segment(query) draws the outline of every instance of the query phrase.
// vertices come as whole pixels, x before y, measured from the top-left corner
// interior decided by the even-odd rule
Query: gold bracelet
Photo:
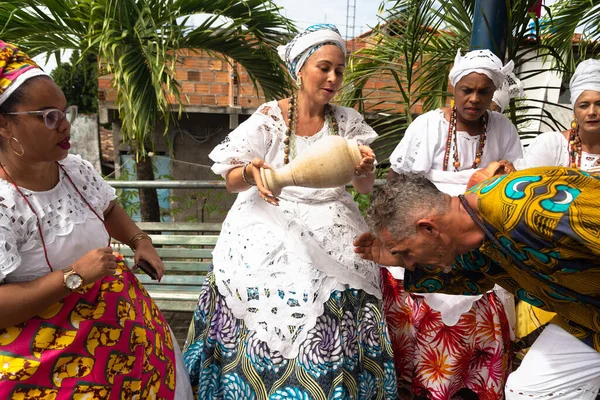
[[[243,180],[248,186],[252,187],[257,185],[252,183],[248,180],[246,172],[246,167],[252,163],[249,162],[242,167],[242,173],[241,175]]]
[[[142,240],[146,240],[150,241],[151,245],[153,243],[151,237],[147,234],[144,232],[138,232],[131,237],[129,241],[129,247],[134,250],[136,250],[137,244],[138,242]]]

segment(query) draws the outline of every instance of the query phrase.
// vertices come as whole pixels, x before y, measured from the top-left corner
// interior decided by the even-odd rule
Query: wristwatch
[[[63,270],[64,276],[64,286],[72,292],[76,291],[83,286],[83,278],[76,272],[72,268],[68,268]]]

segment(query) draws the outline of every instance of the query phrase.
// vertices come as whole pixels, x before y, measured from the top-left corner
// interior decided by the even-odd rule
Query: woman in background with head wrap
[[[589,59],[584,61],[579,64],[570,82],[571,103],[574,113],[571,129],[565,131],[547,132],[539,135],[528,147],[524,158],[514,165],[520,169],[531,168],[543,166],[561,166],[577,168],[584,170],[600,166],[600,60]]]
[[[503,113],[510,104],[510,100],[516,97],[522,97],[524,94],[524,86],[521,80],[516,77],[514,73],[510,72],[506,74],[506,78],[501,87],[494,92],[490,109],[499,113]]]
[[[109,246],[110,236],[134,248],[136,262],[144,258],[161,278],[165,269],[148,236],[142,232],[115,201],[115,193],[87,161],[69,153],[71,124],[77,115],[77,107],[68,105],[62,90],[28,56],[13,45],[0,41],[0,249],[0,399],[26,398],[66,400],[74,398],[113,399],[156,398],[188,400],[192,393],[181,352],[163,316],[135,276]]]
[[[395,356],[399,381],[409,382],[414,393],[438,400],[448,400],[462,388],[468,388],[484,399],[499,399],[503,397],[504,383],[511,366],[511,317],[514,305],[511,296],[499,287],[481,296],[459,296],[439,294],[414,294],[403,291],[403,268],[382,269],[385,309]],[[401,172],[421,172],[443,192],[451,195],[464,194],[470,178],[479,169],[501,160],[514,161],[523,155],[516,127],[503,115],[489,110],[494,92],[504,84],[507,74],[512,71],[512,61],[505,65],[489,50],[475,50],[462,56],[459,50],[449,77],[454,89],[454,99],[450,107],[444,107],[424,114],[415,119],[390,157],[391,166],[390,178]]]
[[[551,323],[556,314],[535,307],[525,302],[520,302],[517,306],[517,321],[516,334],[521,340],[518,344],[526,353],[521,366],[510,377],[506,387],[514,393],[543,391],[547,393],[555,391],[562,387],[571,386],[572,391],[581,390],[582,386],[591,389],[585,391],[580,398],[594,398],[600,387],[600,379],[584,372],[587,367],[586,360],[596,364],[599,359],[597,352],[590,348],[584,348],[576,353],[576,359],[564,358],[571,350],[569,343],[574,343],[573,349],[578,349],[579,342],[561,328]],[[560,166],[576,168],[587,171],[600,166],[600,60],[588,59],[579,64],[570,82],[570,99],[574,114],[570,130],[548,132],[538,135],[527,148],[524,158],[515,162],[516,169],[523,169],[548,166]],[[531,371],[537,371],[534,376]]]
[[[382,318],[379,267],[371,262],[364,262],[352,252],[352,239],[367,227],[355,203],[343,186],[329,189],[286,187],[277,199],[262,183],[260,168],[280,168],[330,134],[355,139],[361,144],[362,160],[355,170],[354,187],[363,194],[371,190],[374,180],[374,154],[368,146],[377,136],[355,110],[330,104],[342,84],[346,61],[345,42],[333,25],[315,25],[278,50],[299,90],[291,98],[265,103],[211,152],[213,171],[226,179],[228,191],[240,193],[225,220],[213,254],[214,270],[206,278],[206,288],[201,292],[185,351],[186,363],[198,398],[276,398],[323,399],[328,398],[395,399],[397,395],[394,367],[386,326]]]

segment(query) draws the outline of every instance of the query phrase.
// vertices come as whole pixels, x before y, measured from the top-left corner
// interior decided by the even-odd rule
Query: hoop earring
[[[301,88],[302,82],[301,77],[299,76],[297,76],[296,81],[296,83],[295,81],[297,87],[300,88]]]
[[[16,155],[20,157],[24,155],[25,152],[23,147],[15,137],[11,137],[10,141],[9,141],[11,149],[12,149],[15,154]],[[20,153],[15,150],[13,144],[13,140],[19,145],[21,149]]]

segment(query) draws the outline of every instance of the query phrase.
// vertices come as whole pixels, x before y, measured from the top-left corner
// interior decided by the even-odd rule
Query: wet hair
[[[419,219],[429,216],[434,216],[446,213],[449,208],[449,196],[438,190],[434,184],[421,174],[411,173],[400,173],[377,190],[372,197],[370,206],[367,213],[367,222],[372,233],[376,234],[385,228],[393,235],[399,239],[410,237],[416,234],[416,224]]]

